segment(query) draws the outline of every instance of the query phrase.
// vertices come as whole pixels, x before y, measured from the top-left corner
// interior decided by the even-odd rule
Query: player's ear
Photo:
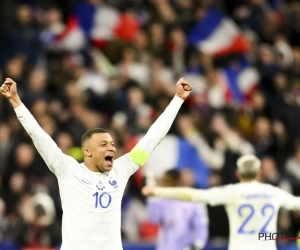
[[[92,151],[88,148],[83,148],[83,153],[85,157],[91,157],[92,155]]]

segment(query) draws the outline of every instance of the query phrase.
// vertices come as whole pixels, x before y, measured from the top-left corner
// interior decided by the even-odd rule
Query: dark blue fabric
[[[195,45],[204,40],[208,38],[222,22],[224,16],[217,10],[213,8],[210,8],[207,13],[207,15],[194,26],[190,31],[187,36],[188,42],[191,44]]]
[[[188,141],[183,138],[179,139],[178,147],[179,147],[178,151],[179,153],[177,161],[177,167],[178,169],[189,168],[193,171],[195,175],[195,179],[197,187],[203,188],[207,188],[209,183],[210,170],[202,160],[199,156],[197,151],[195,147],[191,145]]]
[[[225,70],[225,71],[229,86],[230,90],[233,95],[235,101],[239,102],[243,102],[244,98],[239,88],[237,80],[238,80],[238,75],[240,72],[240,70],[239,69],[235,69],[231,67],[230,67]]]
[[[94,23],[94,18],[96,10],[96,9],[94,6],[84,3],[81,4],[80,3],[76,9],[76,15],[79,21],[80,25],[83,29],[86,36],[86,37],[90,37],[91,31],[93,27]]]
[[[245,56],[240,56],[238,63],[238,65],[231,65],[226,68],[225,67],[225,72],[231,92],[233,95],[234,100],[240,103],[244,101],[245,100],[244,95],[240,89],[238,81],[239,74],[245,69],[249,66],[249,64]]]

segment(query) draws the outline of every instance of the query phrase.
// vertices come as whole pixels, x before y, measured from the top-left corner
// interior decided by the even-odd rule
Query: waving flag
[[[109,6],[104,4],[99,6],[95,6],[85,3],[81,3],[83,4],[79,4],[76,10],[76,15],[83,30],[87,38],[92,41],[93,44],[99,47],[103,47],[107,41],[111,40],[115,37],[114,30],[119,22],[120,13],[117,10]]]
[[[133,40],[140,27],[139,23],[135,17],[131,15],[126,13],[122,14],[117,10],[109,5],[103,4],[96,6],[91,5],[84,3],[78,6],[76,11],[76,15],[83,30],[87,38],[92,41],[92,43],[98,47],[103,47],[109,41],[113,40],[114,38],[118,38],[129,41]]]
[[[252,93],[256,90],[260,79],[258,71],[255,68],[251,67],[245,58],[242,58],[240,61],[229,66],[220,72],[222,77],[221,76],[223,86],[225,86],[225,90],[226,102],[229,103],[235,102],[236,103],[242,103],[251,97]]]
[[[202,188],[207,188],[209,183],[210,170],[202,160],[197,151],[196,148],[189,143],[183,138],[177,136],[171,135],[167,135],[164,139],[151,154],[144,167],[145,175],[150,175],[154,174],[156,178],[160,177],[168,170],[174,168],[182,169],[183,168],[190,168],[194,172],[195,176],[195,181],[197,185]]]
[[[204,53],[215,55],[224,55],[232,53],[243,53],[249,51],[250,47],[250,43],[242,33],[238,27],[230,18],[223,15],[217,10],[211,7],[207,12],[204,18],[199,21],[191,30],[188,34],[188,43],[195,45],[198,49]]]
[[[86,44],[86,40],[83,32],[76,17],[72,16],[68,20],[64,31],[60,34],[56,36],[55,37],[55,43],[57,47],[68,50],[75,51],[82,49]]]
[[[58,29],[54,30],[48,29],[44,30],[41,34],[41,39],[46,47],[51,50],[59,50],[74,51],[78,51],[84,48],[86,44],[86,40],[85,36],[76,16],[71,16],[67,21],[66,25],[62,26]]]

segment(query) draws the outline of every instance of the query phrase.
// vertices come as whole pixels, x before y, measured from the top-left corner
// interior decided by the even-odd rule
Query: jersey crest
[[[109,180],[109,184],[115,188],[117,187],[117,182],[115,179],[114,181],[112,177],[110,177]]]
[[[96,188],[99,190],[103,191],[105,189],[105,185],[100,181],[96,184]]]

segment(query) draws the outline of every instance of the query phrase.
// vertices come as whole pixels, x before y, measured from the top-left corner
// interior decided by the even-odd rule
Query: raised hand
[[[8,99],[17,95],[17,84],[10,78],[6,78],[5,82],[4,82],[0,88],[1,93],[7,98],[8,98]]]
[[[150,186],[146,186],[142,188],[142,194],[145,196],[149,196],[154,195],[154,187]]]
[[[6,78],[5,82],[4,82],[0,88],[0,90],[1,94],[7,98],[13,107],[14,108],[16,108],[22,104],[22,103],[17,93],[17,86],[16,82],[15,82],[10,78]]]
[[[189,83],[185,78],[180,78],[176,84],[176,95],[184,100],[189,96],[192,90],[192,86]]]

